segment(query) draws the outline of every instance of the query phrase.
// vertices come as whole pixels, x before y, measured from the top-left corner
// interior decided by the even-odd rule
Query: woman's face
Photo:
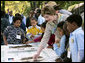
[[[51,15],[45,14],[44,17],[47,22],[49,21],[53,21],[56,20],[56,15]]]
[[[20,27],[21,23],[21,21],[20,20],[16,20],[14,23],[15,28],[16,27]]]

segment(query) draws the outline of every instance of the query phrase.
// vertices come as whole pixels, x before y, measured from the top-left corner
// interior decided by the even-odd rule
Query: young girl
[[[55,42],[55,44],[53,46],[54,47],[54,50],[56,53],[60,58],[57,59],[59,61],[60,60],[61,61],[61,60],[67,62],[71,61],[70,59],[67,58],[67,50],[69,45],[69,33],[67,29],[67,26],[66,23],[63,21],[59,23],[58,23],[58,25],[57,25],[57,30],[58,31],[60,36],[61,36],[61,38],[59,42]],[[61,58],[63,58],[61,59]],[[63,60],[62,59],[63,59]]]
[[[43,22],[45,23],[42,23],[41,27],[42,31],[43,31],[42,36],[38,37],[39,38],[34,39],[31,41],[26,42],[26,44],[34,42],[40,42],[44,34],[46,25],[47,22]],[[48,42],[48,48],[52,48],[53,45],[55,41],[55,36],[56,35],[52,34]]]
[[[54,46],[53,44],[54,49],[58,56],[62,56],[61,55],[65,50],[65,40],[66,38],[63,30],[63,26],[65,22],[63,21],[61,22],[57,25],[57,32],[58,30],[60,37],[61,35],[61,38],[59,42],[55,42]]]

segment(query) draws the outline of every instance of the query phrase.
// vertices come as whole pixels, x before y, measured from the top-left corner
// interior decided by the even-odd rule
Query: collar
[[[38,25],[34,26],[37,27],[37,26]],[[32,27],[33,29],[33,26]]]
[[[71,31],[70,35],[74,35],[77,31],[82,30],[82,27],[80,27],[78,28],[72,32]]]

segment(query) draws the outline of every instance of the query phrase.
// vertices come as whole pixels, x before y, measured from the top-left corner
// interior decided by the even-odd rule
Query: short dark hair
[[[15,16],[21,16],[21,14],[17,13],[16,12]]]
[[[66,20],[66,21],[71,23],[75,22],[77,25],[78,26],[80,27],[82,24],[82,17],[80,15],[76,14],[73,14],[69,16]]]
[[[33,20],[37,21],[38,20],[34,17],[32,17],[31,20]]]
[[[18,16],[22,18],[23,20],[23,16],[20,15],[22,14],[16,13],[15,16]]]
[[[64,26],[65,21],[62,21],[58,23],[57,26],[58,27],[62,29],[63,29],[63,24]]]
[[[22,23],[22,18],[19,16],[15,16],[14,18],[13,16],[13,21],[15,24],[16,20],[20,20]]]
[[[47,22],[46,21],[42,23],[41,26],[41,27],[46,28],[46,24]]]

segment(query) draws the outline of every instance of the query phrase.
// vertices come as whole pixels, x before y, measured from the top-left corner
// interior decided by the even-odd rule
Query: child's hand
[[[47,46],[47,48],[53,48],[53,46]]]
[[[24,44],[28,44],[28,40],[27,42]]]
[[[59,43],[60,41],[59,37],[58,39],[55,40],[55,43]]]
[[[30,38],[33,38],[34,37],[33,33]]]
[[[5,45],[8,45],[8,42],[5,42]]]

